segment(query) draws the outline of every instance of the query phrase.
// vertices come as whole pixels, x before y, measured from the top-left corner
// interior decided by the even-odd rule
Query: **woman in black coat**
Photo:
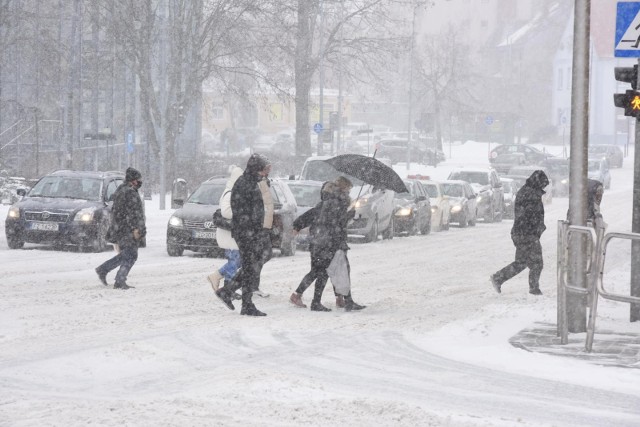
[[[490,279],[495,290],[500,293],[502,284],[528,267],[529,271],[529,293],[535,295],[542,295],[539,286],[539,280],[543,266],[542,252],[540,238],[546,227],[544,223],[544,208],[541,197],[545,194],[544,188],[550,183],[544,171],[537,170],[527,179],[525,184],[517,193],[515,203],[515,218],[511,233],[511,237],[516,249],[515,261],[492,275]]]

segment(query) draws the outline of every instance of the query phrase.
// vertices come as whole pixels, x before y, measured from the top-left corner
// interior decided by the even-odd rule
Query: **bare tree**
[[[465,111],[472,108],[473,98],[471,89],[474,78],[469,55],[470,51],[468,46],[461,42],[458,31],[450,26],[443,32],[433,36],[426,36],[418,42],[419,47],[416,51],[414,67],[416,74],[416,90],[422,111],[432,111],[434,117],[437,148],[442,149],[442,128],[443,112]]]

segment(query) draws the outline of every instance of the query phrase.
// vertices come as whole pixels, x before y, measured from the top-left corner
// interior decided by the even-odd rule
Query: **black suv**
[[[5,224],[5,232],[9,248],[14,249],[22,248],[26,242],[52,244],[59,247],[66,245],[76,246],[83,250],[104,251],[108,245],[104,237],[110,224],[110,212],[113,203],[109,200],[119,185],[125,181],[124,173],[115,171],[103,172],[59,170],[43,177],[27,192],[21,188],[18,194],[24,197],[9,208]]]
[[[216,228],[213,223],[213,214],[219,207],[219,200],[224,192],[228,178],[213,177],[200,184],[184,203],[178,199],[173,201],[180,207],[173,213],[168,222],[166,240],[167,252],[169,256],[182,256],[185,250],[214,254],[222,252],[218,245],[216,238]],[[271,233],[272,247],[280,249],[281,256],[290,256],[295,254],[296,248],[296,243],[293,231],[293,222],[296,217],[297,205],[294,196],[284,180],[270,180],[271,193],[274,204],[274,215]]]

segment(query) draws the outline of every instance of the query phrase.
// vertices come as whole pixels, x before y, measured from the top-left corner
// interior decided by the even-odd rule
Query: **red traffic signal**
[[[633,117],[640,118],[640,92],[633,90],[628,90],[623,94],[614,94],[614,103],[616,107],[623,108],[625,109],[625,116],[629,116]]]

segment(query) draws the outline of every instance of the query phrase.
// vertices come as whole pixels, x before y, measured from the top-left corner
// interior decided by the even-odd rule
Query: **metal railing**
[[[614,238],[640,241],[640,233],[624,233],[614,232],[612,233],[607,233],[599,242],[597,249],[598,254],[597,259],[597,274],[595,278],[595,285],[592,294],[587,331],[587,336],[585,348],[587,352],[591,352],[595,333],[595,327],[597,312],[598,297],[602,295],[602,298],[620,302],[624,302],[632,304],[640,304],[640,297],[631,296],[618,294],[606,291],[603,284],[603,271],[605,262],[607,245]]]
[[[616,232],[604,234],[604,228],[587,226],[571,226],[567,221],[559,220],[558,225],[558,259],[557,263],[558,299],[558,334],[561,339],[561,344],[568,344],[567,291],[589,296],[589,306],[590,306],[585,347],[586,352],[591,352],[593,345],[597,312],[598,297],[633,304],[640,304],[640,297],[624,295],[608,292],[603,286],[603,273],[606,256],[606,249],[609,242],[614,238],[640,241],[640,233],[622,233]],[[588,261],[585,269],[586,277],[586,288],[576,286],[567,283],[569,268],[569,244],[570,236],[574,233],[578,235],[582,234],[588,237]]]

